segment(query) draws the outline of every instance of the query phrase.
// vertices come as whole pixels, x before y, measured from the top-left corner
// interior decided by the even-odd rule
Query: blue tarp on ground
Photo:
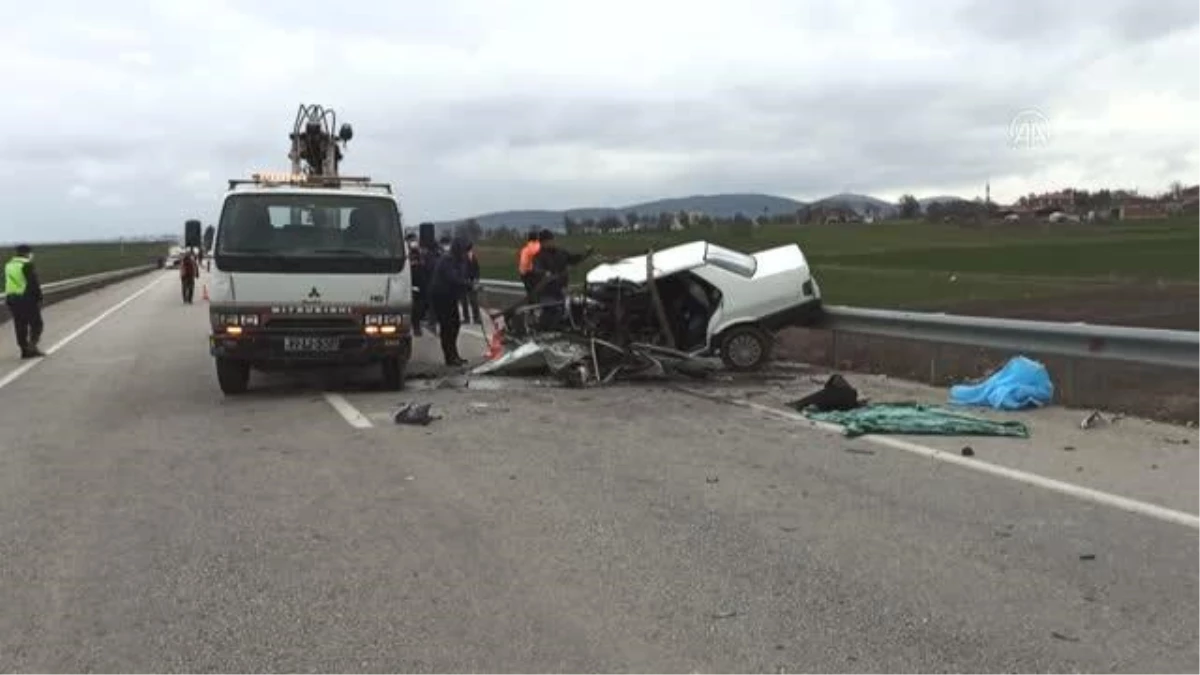
[[[1053,397],[1054,387],[1047,370],[1043,364],[1022,356],[1018,356],[1011,359],[1000,369],[980,383],[956,385],[950,388],[949,399],[951,404],[967,406],[986,406],[1000,410],[1017,410],[1048,405]]]

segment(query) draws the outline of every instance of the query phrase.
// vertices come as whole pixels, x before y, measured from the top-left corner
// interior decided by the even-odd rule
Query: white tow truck
[[[292,172],[254,174],[249,179],[231,179],[223,201],[214,241],[210,285],[210,351],[215,360],[218,385],[227,396],[246,392],[252,370],[277,370],[317,366],[378,366],[385,389],[401,390],[412,351],[411,315],[412,291],[398,203],[391,186],[362,177],[343,177],[337,172],[344,144],[353,136],[350,125],[342,125],[335,137],[336,114],[317,105],[300,105],[291,139]]]

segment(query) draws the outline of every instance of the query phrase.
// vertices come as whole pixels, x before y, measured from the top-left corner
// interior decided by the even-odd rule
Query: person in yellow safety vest
[[[16,249],[16,255],[7,262],[4,268],[5,288],[5,300],[12,318],[22,359],[29,359],[44,356],[37,348],[44,326],[41,314],[41,307],[43,299],[42,289],[33,262],[32,248],[27,245],[18,245]]]
[[[535,230],[529,233],[527,241],[520,250],[518,260],[518,269],[519,277],[523,283],[528,297],[532,295],[535,285],[535,278],[533,271],[534,259],[539,252],[541,246],[539,232]]]

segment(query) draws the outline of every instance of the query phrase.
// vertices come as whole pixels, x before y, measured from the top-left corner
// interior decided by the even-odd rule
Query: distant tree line
[[[686,231],[700,233],[723,233],[733,236],[751,237],[756,229],[769,226],[793,226],[824,223],[833,220],[845,220],[849,214],[858,215],[851,208],[834,204],[808,205],[789,213],[774,213],[766,212],[754,215],[737,212],[731,218],[685,211],[650,214],[630,212],[620,216],[616,214],[600,217],[573,218],[569,215],[564,216],[559,230],[569,235],[603,235],[636,232]],[[482,235],[488,238],[511,240],[523,240],[529,230],[541,228],[502,226],[490,229]]]

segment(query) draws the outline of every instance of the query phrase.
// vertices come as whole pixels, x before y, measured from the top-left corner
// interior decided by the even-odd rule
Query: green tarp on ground
[[[887,434],[977,436],[999,436],[1029,438],[1029,431],[1025,424],[1018,421],[995,421],[953,412],[942,408],[912,403],[892,403],[888,404],[874,404],[851,410],[820,412],[805,410],[803,414],[814,420],[842,425],[846,436],[853,437],[869,434]]]

